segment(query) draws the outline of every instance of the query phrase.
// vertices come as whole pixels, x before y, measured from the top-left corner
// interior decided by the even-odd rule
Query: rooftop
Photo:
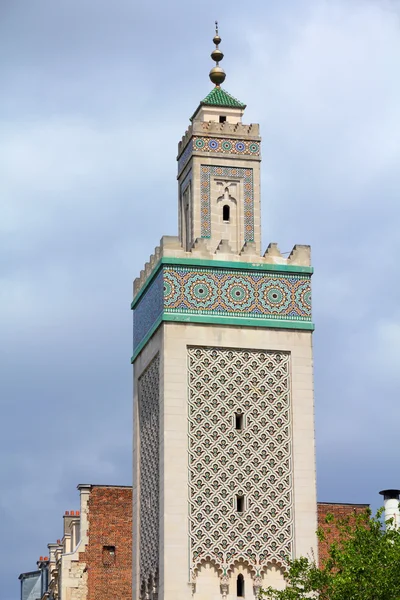
[[[200,103],[200,105],[220,106],[246,109],[246,105],[234,97],[225,90],[221,88],[216,86]]]
[[[230,94],[225,90],[218,86],[215,86],[211,91],[200,103],[199,106],[191,118],[192,121],[199,110],[201,106],[210,106],[232,108],[236,108],[244,110],[246,107],[246,105]]]

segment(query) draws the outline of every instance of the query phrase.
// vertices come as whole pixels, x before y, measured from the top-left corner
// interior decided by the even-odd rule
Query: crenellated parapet
[[[189,126],[178,145],[178,158],[187,145],[191,137],[197,135],[201,136],[208,135],[213,136],[217,134],[222,137],[233,137],[237,138],[246,137],[250,137],[259,142],[260,140],[259,124],[253,124],[247,125],[240,122],[238,123],[231,123],[227,121],[220,123],[215,121],[201,122],[194,122]]]
[[[221,240],[215,248],[210,246],[210,240],[198,237],[188,253],[183,249],[178,237],[164,236],[134,283],[134,298],[131,306],[134,312],[134,358],[162,321],[186,322],[248,326],[312,330],[311,303],[311,277],[312,273],[310,247],[305,245],[296,245],[288,255],[282,255],[276,243],[269,244],[263,256],[256,255],[255,242],[246,242],[239,254],[233,252],[228,240]]]
[[[133,301],[159,265],[162,258],[180,258],[185,260],[198,259],[203,259],[211,261],[226,260],[239,263],[249,263],[260,266],[265,265],[311,267],[311,247],[307,245],[295,245],[287,257],[280,253],[277,243],[270,243],[262,257],[256,254],[254,242],[246,242],[239,255],[233,252],[227,240],[221,240],[216,248],[210,248],[210,240],[203,238],[196,239],[189,253],[184,250],[177,236],[163,236],[150,258],[141,271],[139,277],[134,280],[133,291]]]
[[[261,139],[259,133],[259,124],[253,124],[247,125],[240,122],[234,123],[226,121],[222,123],[214,121],[203,122],[201,121],[194,121],[186,131],[178,145],[178,175],[180,174],[192,156],[202,155],[213,156],[217,154],[221,155],[242,157],[247,160],[260,160],[260,145]]]

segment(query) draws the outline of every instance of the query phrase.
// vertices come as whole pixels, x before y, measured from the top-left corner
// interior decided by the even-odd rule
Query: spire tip
[[[219,66],[219,62],[223,59],[224,56],[222,52],[219,48],[219,45],[221,41],[221,37],[219,36],[218,25],[218,21],[215,21],[215,35],[213,41],[216,47],[211,54],[211,58],[216,62],[216,66],[212,68],[209,75],[210,79],[215,85],[216,87],[220,87],[220,85],[225,79],[226,75],[223,69]]]

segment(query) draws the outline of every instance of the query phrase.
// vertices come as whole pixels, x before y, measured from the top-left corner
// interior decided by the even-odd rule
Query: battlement
[[[245,137],[255,141],[260,141],[259,130],[259,124],[252,124],[248,125],[241,123],[231,123],[227,121],[221,123],[214,121],[209,121],[205,122],[199,121],[194,121],[188,128],[178,145],[178,157],[186,147],[191,137],[196,135],[205,136],[218,134],[218,137],[224,138],[225,137],[241,139]]]
[[[186,260],[225,261],[229,263],[249,263],[252,267],[257,266],[261,267],[269,265],[282,266],[286,271],[288,267],[311,267],[311,246],[296,244],[288,255],[282,255],[276,243],[270,243],[262,257],[256,254],[254,242],[246,242],[242,248],[239,254],[233,252],[227,240],[221,240],[215,248],[210,246],[210,240],[203,238],[197,238],[189,252],[184,250],[177,236],[163,236],[155,250],[141,272],[139,277],[134,280],[133,291],[133,300],[135,298],[154,272],[162,258],[182,259]]]

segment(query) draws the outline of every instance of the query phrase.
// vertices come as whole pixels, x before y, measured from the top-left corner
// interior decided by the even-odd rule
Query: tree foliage
[[[314,559],[303,557],[289,561],[285,577],[287,586],[285,590],[276,590],[271,587],[262,591],[263,597],[269,600],[297,600],[315,598],[322,600],[400,600],[400,530],[390,527],[391,521],[387,522],[388,527],[384,528],[381,520],[382,510],[372,517],[370,509],[346,518],[336,519],[331,515],[327,516],[328,529],[319,529],[317,533],[319,541],[327,543],[327,537],[335,527],[335,541],[329,546],[327,559],[318,567]]]

